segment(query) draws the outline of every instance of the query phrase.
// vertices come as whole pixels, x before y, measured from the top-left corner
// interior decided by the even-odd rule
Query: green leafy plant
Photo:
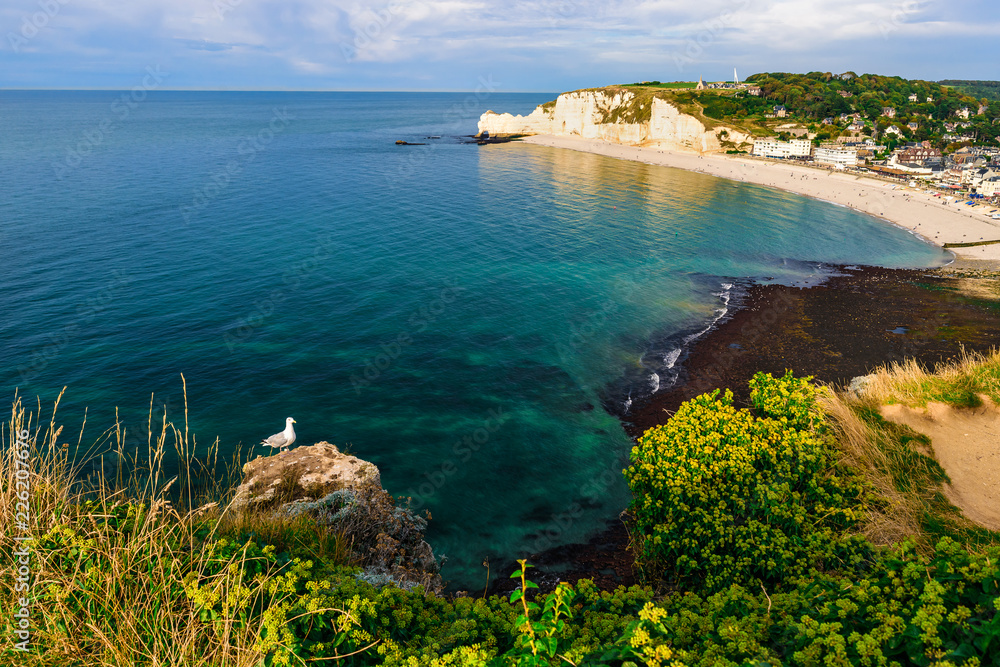
[[[518,634],[515,645],[513,662],[520,667],[537,667],[549,664],[549,660],[557,656],[559,648],[559,637],[565,629],[566,621],[572,619],[571,607],[574,597],[574,592],[571,586],[560,583],[552,594],[545,597],[542,605],[528,601],[527,591],[538,588],[537,584],[527,579],[527,569],[533,567],[523,559],[518,561],[521,567],[512,574],[511,578],[520,579],[521,586],[510,595],[511,604],[520,602],[523,613],[519,614],[514,624]],[[537,620],[532,619],[533,615],[538,616]]]
[[[631,507],[633,537],[639,551],[643,575],[651,584],[686,587],[691,590],[718,591],[734,583],[773,585],[817,571],[860,568],[871,556],[868,543],[850,534],[863,509],[864,495],[857,478],[837,465],[836,454],[822,426],[822,415],[815,401],[815,388],[805,379],[796,379],[789,373],[779,379],[759,373],[751,383],[751,398],[759,413],[734,408],[730,391],[720,396],[718,390],[684,403],[667,424],[651,429],[640,438],[625,473],[634,497]]]
[[[542,594],[529,578],[526,560],[511,576],[521,585],[510,597],[447,598],[361,574],[340,532],[324,533],[331,525],[353,536],[392,534],[405,541],[421,532],[422,524],[385,497],[341,494],[301,505],[300,516],[251,515],[234,522],[212,510],[176,510],[164,497],[163,484],[127,494],[106,480],[82,492],[72,491],[78,482],[52,432],[33,439],[32,496],[34,653],[5,653],[1,662],[38,667],[73,665],[173,665],[263,667],[331,662],[344,666],[447,667],[452,665],[623,667],[741,667],[745,665],[898,665],[982,667],[1000,664],[1000,552],[996,538],[959,542],[947,536],[918,546],[908,540],[880,551],[853,533],[872,498],[840,463],[845,430],[831,428],[835,405],[808,381],[788,373],[780,378],[759,374],[751,381],[751,409],[735,409],[730,393],[708,393],[685,404],[668,424],[645,433],[625,474],[634,492],[632,529],[642,574],[661,591],[640,587],[602,591],[588,579]],[[0,572],[0,602],[16,608],[12,572]],[[0,507],[11,520],[13,492],[8,473],[0,481]],[[995,376],[995,362],[967,364],[983,387]],[[22,433],[31,420],[16,406],[7,433]],[[923,480],[915,459],[902,457],[900,470]],[[0,534],[0,556],[12,560],[13,538]],[[9,457],[0,457],[0,471],[11,473]]]

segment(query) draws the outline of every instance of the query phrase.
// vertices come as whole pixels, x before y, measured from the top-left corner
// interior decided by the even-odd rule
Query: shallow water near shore
[[[623,509],[629,496],[621,475],[630,445],[620,423],[603,408],[669,386],[680,351],[724,313],[743,280],[807,284],[823,278],[828,264],[934,267],[949,260],[945,253],[890,225],[823,202],[713,177],[559,149],[512,144],[479,147],[458,142],[488,107],[523,114],[555,95],[386,94],[152,93],[122,118],[117,93],[0,93],[7,131],[0,159],[0,274],[5,316],[0,324],[0,385],[12,400],[15,391],[48,404],[68,385],[60,413],[69,433],[89,406],[87,440],[114,423],[116,405],[132,445],[143,448],[151,392],[173,420],[184,420],[180,373],[187,377],[191,430],[205,446],[218,436],[225,454],[280,430],[287,415],[297,419],[298,445],[327,440],[379,465],[385,487],[434,515],[428,534],[455,588],[485,584],[484,558],[496,562],[583,538]],[[427,146],[395,146],[398,138]]]

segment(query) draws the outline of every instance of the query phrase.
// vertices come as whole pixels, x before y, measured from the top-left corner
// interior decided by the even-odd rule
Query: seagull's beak
[[[297,423],[296,420],[292,419],[291,422],[293,423]]]

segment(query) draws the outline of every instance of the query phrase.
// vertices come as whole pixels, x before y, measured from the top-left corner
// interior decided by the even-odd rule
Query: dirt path
[[[915,409],[900,405],[883,406],[880,411],[886,419],[903,424],[930,438],[934,455],[951,480],[951,484],[945,486],[944,493],[950,502],[961,509],[969,519],[992,530],[1000,530],[1000,408],[985,398],[983,407],[973,409],[957,409],[942,403],[929,403],[926,409]]]

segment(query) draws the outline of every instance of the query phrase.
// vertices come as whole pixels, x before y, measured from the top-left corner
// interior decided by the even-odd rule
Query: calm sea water
[[[680,347],[723,313],[733,285],[744,279],[815,280],[827,262],[927,267],[947,261],[942,252],[895,228],[839,207],[768,189],[695,174],[567,151],[514,144],[479,147],[460,143],[487,108],[523,114],[555,95],[155,93],[140,101],[111,92],[7,92],[0,92],[0,389],[49,402],[67,385],[60,413],[71,433],[89,408],[86,441],[114,423],[116,406],[134,445],[143,444],[151,393],[158,412],[182,421],[181,373],[187,378],[191,428],[203,446],[218,437],[224,452],[252,445],[294,416],[301,445],[326,439],[378,464],[385,488],[432,512],[429,540],[448,560],[444,573],[458,587],[485,583],[484,558],[496,561],[587,537],[628,503],[621,472],[630,445],[618,421],[604,409],[669,384]],[[395,146],[399,138],[425,146]]]

